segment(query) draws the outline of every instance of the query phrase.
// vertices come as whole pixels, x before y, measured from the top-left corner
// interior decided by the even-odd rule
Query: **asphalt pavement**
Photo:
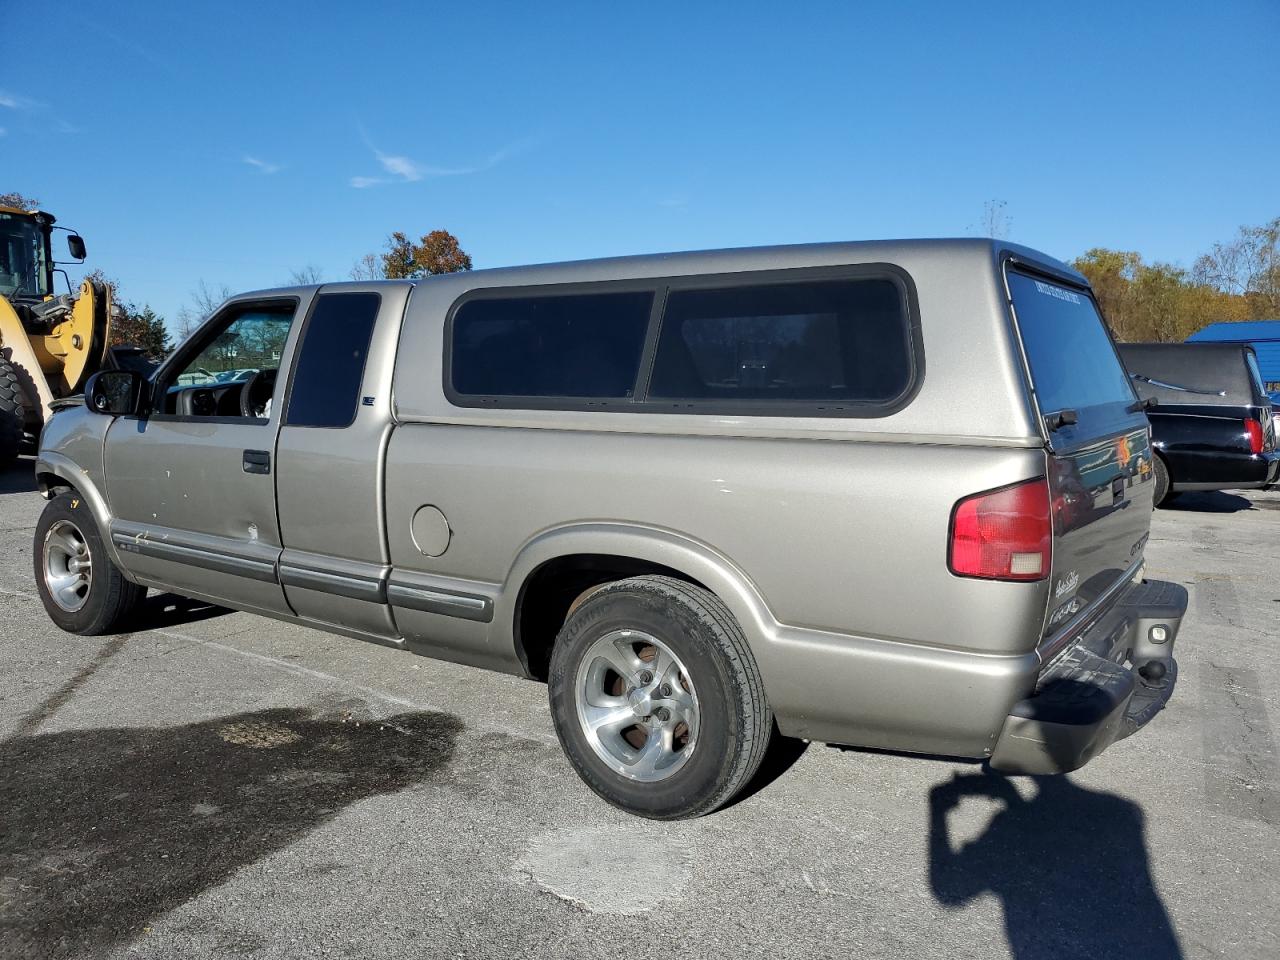
[[[26,462],[0,474],[0,958],[620,957],[1065,958],[1280,958],[1280,767],[1274,735],[1280,689],[1280,494],[1195,494],[1154,515],[1148,574],[1186,584],[1192,601],[1179,641],[1180,677],[1173,701],[1151,725],[1070,777],[1004,779],[974,764],[800,744],[776,753],[755,791],[734,806],[697,821],[658,825],[605,806],[576,778],[555,741],[542,685],[154,594],[133,632],[101,638],[67,636],[49,622],[32,587],[31,536],[41,505]]]

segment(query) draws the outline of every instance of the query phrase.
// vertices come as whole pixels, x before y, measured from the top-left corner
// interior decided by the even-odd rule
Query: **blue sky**
[[[308,263],[337,280],[396,228],[415,235],[443,226],[458,235],[478,267],[644,252],[775,243],[976,233],[985,200],[1005,200],[1011,238],[1066,258],[1099,244],[1185,264],[1240,225],[1280,216],[1280,4],[1272,0],[1090,4],[861,3],[429,4],[224,2],[199,10],[168,2],[74,3],[45,0],[37,42],[9,48],[0,73],[0,189],[31,194],[88,240],[90,261],[121,281],[126,297],[173,317],[199,282],[241,290],[280,284]]]

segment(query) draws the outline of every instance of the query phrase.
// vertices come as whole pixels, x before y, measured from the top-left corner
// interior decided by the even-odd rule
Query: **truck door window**
[[[343,428],[349,426],[355,419],[366,360],[381,300],[377,293],[335,293],[320,295],[306,324],[291,387],[286,420],[288,426]]]
[[[165,386],[164,412],[181,416],[243,417],[247,419],[263,419],[270,416],[276,378],[294,315],[294,305],[288,304],[278,306],[252,307],[229,316],[226,324],[206,333],[198,351]],[[250,392],[247,417],[241,402],[246,390]]]

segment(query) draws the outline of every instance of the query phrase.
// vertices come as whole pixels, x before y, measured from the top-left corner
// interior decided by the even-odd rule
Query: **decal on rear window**
[[[1063,288],[1037,280],[1035,286],[1038,292],[1062,300],[1075,304],[1080,304],[1082,301],[1079,295]]]

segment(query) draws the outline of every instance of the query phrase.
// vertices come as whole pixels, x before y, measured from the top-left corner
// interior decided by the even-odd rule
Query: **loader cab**
[[[0,207],[0,295],[13,301],[40,301],[53,294],[53,278],[54,264],[51,248],[51,235],[54,217],[41,211],[25,211],[9,207]]]

